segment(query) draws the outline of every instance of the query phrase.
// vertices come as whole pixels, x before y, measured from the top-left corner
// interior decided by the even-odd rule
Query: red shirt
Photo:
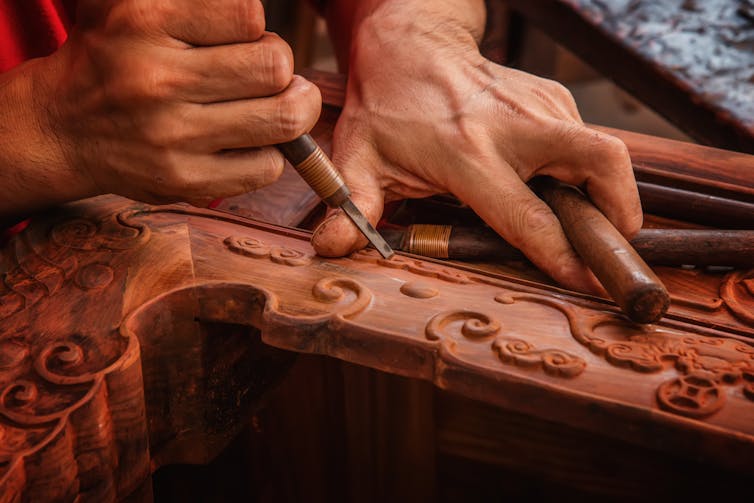
[[[75,18],[75,0],[0,0],[0,72],[4,72],[29,59],[48,55],[56,50],[66,39],[67,33]]]

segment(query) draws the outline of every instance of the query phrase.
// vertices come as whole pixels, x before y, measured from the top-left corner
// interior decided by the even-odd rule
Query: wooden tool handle
[[[340,207],[351,194],[337,170],[328,157],[321,149],[309,134],[305,134],[293,141],[276,145],[277,147],[294,167],[300,175],[322,200],[330,207]]]
[[[688,265],[754,268],[754,230],[646,228],[640,231],[629,243],[646,263],[652,265],[677,266]],[[448,258],[458,260],[526,260],[525,256],[489,227],[473,227],[412,224],[406,230],[384,229],[383,232],[392,246],[407,252],[437,258]]]
[[[649,323],[659,320],[668,309],[670,302],[669,295],[661,281],[627,241],[598,209],[576,188],[561,183],[551,177],[541,177],[532,184],[535,189],[553,210],[558,217],[568,239],[576,251],[599,280],[607,291],[631,320],[641,323]]]

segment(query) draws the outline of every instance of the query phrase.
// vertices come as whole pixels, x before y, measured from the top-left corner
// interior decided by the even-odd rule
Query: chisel
[[[308,133],[292,141],[276,145],[277,147],[294,167],[299,174],[321,199],[331,208],[341,208],[361,232],[386,260],[394,255],[393,250],[350,199],[350,191],[332,162]]]

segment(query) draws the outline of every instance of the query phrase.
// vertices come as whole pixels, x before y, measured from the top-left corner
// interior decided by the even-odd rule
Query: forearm
[[[69,166],[55,137],[49,116],[53,91],[48,88],[41,88],[43,79],[37,78],[42,74],[50,75],[49,61],[45,58],[30,61],[14,70],[0,76],[0,181],[0,224],[11,223],[45,207],[93,195],[74,166]]]
[[[485,0],[434,0],[430,2],[423,0],[330,0],[325,10],[329,33],[334,46],[340,67],[343,72],[347,68],[352,41],[367,20],[375,21],[389,29],[397,28],[401,25],[413,25],[418,29],[430,30],[456,29],[467,34],[478,44],[484,33],[486,18]]]

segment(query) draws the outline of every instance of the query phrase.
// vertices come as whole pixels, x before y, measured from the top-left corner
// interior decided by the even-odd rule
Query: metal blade
[[[395,253],[390,246],[369,222],[357,207],[353,203],[349,197],[341,206],[341,207],[361,232],[385,259],[391,258]]]

